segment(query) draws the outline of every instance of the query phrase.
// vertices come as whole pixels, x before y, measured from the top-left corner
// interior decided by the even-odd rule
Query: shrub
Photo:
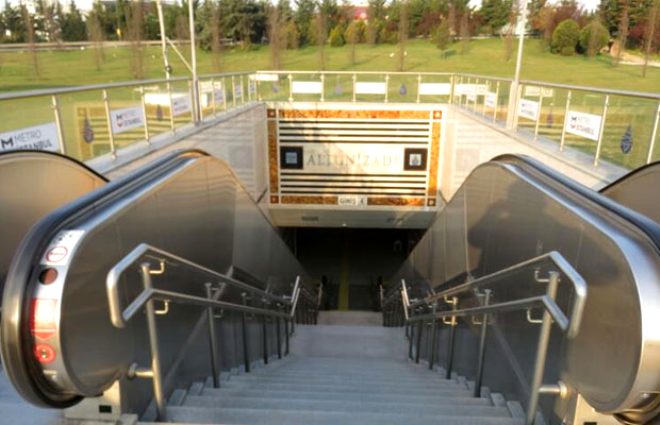
[[[345,45],[344,31],[341,25],[336,25],[331,31],[329,37],[329,42],[332,47],[340,47]]]
[[[580,32],[579,42],[582,52],[586,53],[587,56],[592,57],[598,54],[609,42],[610,35],[607,29],[599,21],[594,20],[583,28]]]
[[[299,46],[300,38],[300,34],[298,30],[297,26],[293,20],[291,20],[285,25],[284,30],[285,38],[286,42],[285,43],[286,49],[297,49]]]
[[[559,24],[555,29],[552,36],[552,50],[553,52],[568,56],[574,54],[578,41],[580,35],[580,31],[577,22],[571,19],[566,19]]]
[[[450,40],[450,31],[448,21],[447,19],[443,19],[435,31],[434,30],[432,41],[439,49],[444,50],[448,47]]]
[[[366,25],[363,20],[353,20],[346,29],[344,36],[345,41],[352,44],[356,44],[365,42],[366,32]]]

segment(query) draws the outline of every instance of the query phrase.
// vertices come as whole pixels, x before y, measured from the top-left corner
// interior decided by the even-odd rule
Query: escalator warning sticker
[[[41,261],[41,265],[52,266],[66,266],[69,262],[72,253],[84,234],[84,230],[65,230],[58,233],[56,237],[52,240]]]

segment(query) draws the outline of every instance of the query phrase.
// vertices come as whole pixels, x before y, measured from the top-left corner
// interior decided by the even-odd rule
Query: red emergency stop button
[[[50,346],[46,344],[36,344],[34,351],[35,356],[40,363],[45,364],[51,363],[55,360],[56,356],[55,350]]]

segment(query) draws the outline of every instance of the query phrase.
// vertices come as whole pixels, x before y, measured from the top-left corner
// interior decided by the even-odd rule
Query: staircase
[[[456,425],[516,425],[524,423],[524,417],[519,403],[507,403],[500,394],[491,394],[486,388],[480,398],[473,397],[469,382],[459,376],[445,380],[443,370],[428,371],[428,365],[414,364],[405,358],[406,346],[401,328],[388,328],[368,326],[298,326],[292,344],[291,355],[280,361],[275,361],[248,374],[222,374],[220,388],[212,388],[210,377],[205,383],[196,382],[188,390],[178,390],[171,396],[167,411],[169,422],[193,424],[276,425],[426,425],[431,424]]]

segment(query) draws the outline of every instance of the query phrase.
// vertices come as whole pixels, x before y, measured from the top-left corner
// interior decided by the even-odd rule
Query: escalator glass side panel
[[[660,162],[655,162],[635,170],[626,175],[602,189],[600,192],[604,195],[620,204],[645,215],[657,223],[660,223]]]
[[[656,244],[647,232],[654,224],[644,217],[645,229],[633,225],[639,215],[597,194],[587,197],[574,187],[532,168],[532,162],[513,156],[505,156],[478,167],[467,179],[445,209],[439,212],[434,222],[393,281],[403,278],[408,282],[424,280],[435,286],[461,275],[477,278],[551,251],[559,251],[588,283],[588,295],[581,328],[577,337],[571,341],[554,329],[546,379],[561,379],[579,391],[596,408],[605,412],[623,411],[638,404],[640,393],[660,390],[655,372],[660,356],[660,337],[654,329],[660,304],[660,260]],[[498,347],[487,356],[485,385],[526,399],[534,351],[539,329],[528,323],[524,312],[519,314],[504,314],[497,318],[495,333]],[[493,289],[495,300],[504,301],[542,294],[545,287],[529,285],[534,276],[521,274]],[[560,306],[566,310],[571,298],[569,285],[561,285],[558,300]],[[459,373],[473,374],[474,364],[468,356],[457,361]],[[469,346],[470,325],[464,322],[459,328],[459,339]],[[465,299],[464,308],[477,299]]]

